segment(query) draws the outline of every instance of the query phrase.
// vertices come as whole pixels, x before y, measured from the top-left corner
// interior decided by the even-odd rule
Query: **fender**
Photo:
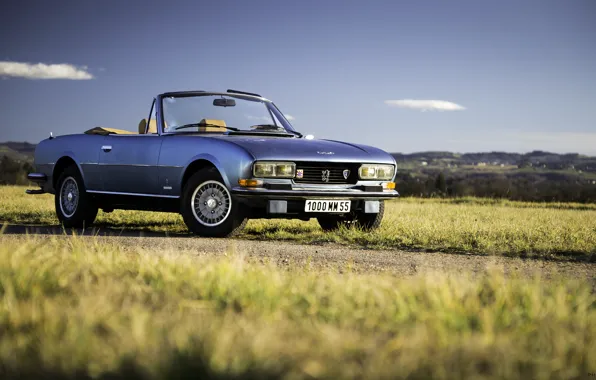
[[[84,171],[82,169],[81,165],[74,152],[70,151],[64,151],[66,152],[62,152],[57,160],[55,160],[54,164],[52,167],[52,177],[51,179],[53,184],[54,179],[54,175],[56,170],[57,164],[66,158],[70,158],[74,162],[77,167],[82,178],[83,182],[86,187],[85,175]]]
[[[224,169],[219,160],[212,155],[207,153],[202,153],[197,155],[196,155],[186,162],[178,180],[178,182],[180,185],[180,189],[182,192],[182,183],[184,176],[188,169],[191,164],[199,160],[204,160],[209,162],[217,169],[223,180],[225,185],[231,190],[231,185],[228,177]]]

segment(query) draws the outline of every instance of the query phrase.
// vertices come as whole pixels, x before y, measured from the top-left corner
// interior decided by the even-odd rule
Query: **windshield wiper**
[[[300,133],[296,131],[290,130],[288,130],[283,127],[272,124],[257,124],[259,125],[254,125],[249,128],[253,128],[263,130],[277,130],[282,131],[287,133],[291,133],[300,137],[304,136]]]
[[[274,130],[287,131],[283,127],[272,124],[258,124],[250,127],[251,129],[264,130]]]
[[[199,127],[214,127],[223,128],[234,131],[240,131],[240,129],[232,127],[224,126],[217,124],[212,124],[206,123],[208,124],[194,123],[191,123],[180,126],[173,128],[176,130],[188,128]]]

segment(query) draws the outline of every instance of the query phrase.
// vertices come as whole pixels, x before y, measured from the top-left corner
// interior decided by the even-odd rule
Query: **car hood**
[[[251,136],[221,135],[212,137],[224,140],[244,148],[258,160],[313,161],[326,162],[324,161],[347,162],[395,163],[393,157],[385,151],[369,146],[331,140],[324,140],[266,136]]]

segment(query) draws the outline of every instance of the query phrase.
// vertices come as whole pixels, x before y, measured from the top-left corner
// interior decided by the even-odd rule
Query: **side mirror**
[[[310,134],[306,135],[305,134],[305,139],[310,140],[314,139],[314,135]]]
[[[214,106],[227,107],[235,106],[236,104],[235,100],[234,99],[222,98],[218,98],[213,100],[213,104]]]

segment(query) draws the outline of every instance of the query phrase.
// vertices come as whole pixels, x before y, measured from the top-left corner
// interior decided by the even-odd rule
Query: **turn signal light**
[[[383,186],[386,189],[390,190],[394,190],[396,185],[394,182],[386,182],[388,183],[384,183]]]
[[[238,182],[240,186],[245,187],[258,187],[262,185],[262,181],[254,179],[239,179]]]

